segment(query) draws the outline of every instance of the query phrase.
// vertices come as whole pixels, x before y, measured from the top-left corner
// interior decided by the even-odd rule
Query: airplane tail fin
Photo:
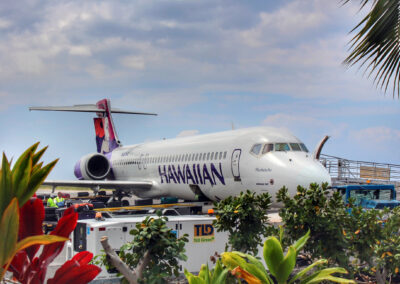
[[[147,115],[158,115],[153,113],[127,111],[115,108],[111,108],[111,104],[109,99],[103,99],[94,104],[90,104],[69,106],[55,107],[50,106],[42,107],[30,107],[29,110],[50,111],[58,111],[81,112],[94,112],[98,115],[94,119],[94,123],[96,136],[97,153],[106,154],[111,152],[115,149],[121,146],[121,144],[117,136],[112,118],[111,113],[132,114]]]
[[[104,112],[98,112],[97,114],[98,118],[94,118],[94,122],[96,137],[97,152],[99,153],[106,154],[113,151],[114,149],[119,147],[121,143],[120,142],[117,136],[111,114],[111,107],[110,100],[104,99],[97,102],[96,104],[98,108],[104,110]]]

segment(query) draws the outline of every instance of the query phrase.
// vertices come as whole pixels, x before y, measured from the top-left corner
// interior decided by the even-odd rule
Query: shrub
[[[311,253],[313,258],[326,258],[331,262],[338,263],[339,265],[347,267],[348,263],[348,256],[346,250],[348,245],[344,235],[343,236],[344,225],[349,217],[342,199],[339,193],[335,193],[331,196],[326,184],[319,185],[317,184],[311,184],[309,190],[300,186],[297,189],[297,195],[290,197],[287,188],[283,187],[277,194],[277,198],[278,202],[282,202],[284,206],[279,213],[285,225],[285,230],[287,233],[287,239],[284,243],[291,243],[298,239],[310,230],[310,238],[304,249],[307,252]]]
[[[256,196],[254,192],[247,191],[246,193],[241,193],[237,196],[231,196],[219,202],[215,202],[214,205],[217,211],[217,219],[212,223],[218,232],[223,231],[229,231],[228,243],[234,251],[249,252],[256,254],[258,250],[258,246],[262,244],[262,237],[263,237],[276,233],[274,227],[268,224],[268,219],[267,212],[271,204],[271,197],[267,192]]]

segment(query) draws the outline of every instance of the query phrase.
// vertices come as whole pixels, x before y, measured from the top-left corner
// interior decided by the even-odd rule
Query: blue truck
[[[400,201],[396,200],[396,191],[394,185],[374,184],[369,184],[365,185],[349,185],[337,186],[333,187],[334,190],[341,193],[344,201],[347,205],[349,198],[353,198],[355,201],[355,205],[360,206],[366,209],[383,209],[384,207],[393,208],[400,206]]]

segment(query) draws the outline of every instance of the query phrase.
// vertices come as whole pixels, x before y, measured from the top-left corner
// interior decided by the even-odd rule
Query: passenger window
[[[262,145],[263,144],[256,144],[252,147],[251,152],[252,153],[256,155],[259,155]]]
[[[293,151],[301,151],[301,148],[299,144],[297,143],[290,143],[290,146]]]
[[[195,161],[199,160],[198,159],[198,152],[195,157]]]
[[[274,147],[274,145],[270,143],[269,144],[265,144],[263,148],[262,154],[265,154],[271,151],[273,151]]]
[[[210,159],[213,160],[214,156],[214,152],[212,152],[211,155]]]
[[[203,161],[207,160],[206,159],[206,153],[203,153]]]
[[[275,151],[290,151],[289,145],[286,143],[276,143],[275,146]]]
[[[225,151],[224,154],[223,159],[226,159],[227,153],[227,151]]]
[[[208,161],[210,157],[210,153],[207,153],[207,159]]]
[[[308,153],[309,152],[307,148],[304,143],[301,143],[300,146],[302,150],[303,151]]]
[[[219,155],[219,160],[223,159],[222,158],[222,152],[220,152]]]

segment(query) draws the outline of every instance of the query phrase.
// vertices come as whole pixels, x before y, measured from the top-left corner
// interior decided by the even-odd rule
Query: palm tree
[[[359,0],[362,10],[367,4],[371,6],[371,10],[351,32],[359,30],[350,42],[351,44],[351,52],[344,62],[347,66],[352,66],[357,63],[361,63],[361,67],[365,67],[365,71],[368,72],[368,77],[373,75],[376,86],[381,88],[386,92],[390,83],[393,83],[393,98],[397,90],[397,96],[400,97],[400,91],[399,87],[400,81],[400,28],[399,24],[400,8],[400,0]],[[342,0],[346,3],[352,0]]]

